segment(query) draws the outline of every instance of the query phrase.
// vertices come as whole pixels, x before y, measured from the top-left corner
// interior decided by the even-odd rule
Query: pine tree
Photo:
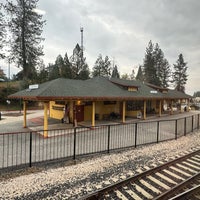
[[[27,80],[30,76],[30,71],[33,71],[38,62],[39,57],[43,55],[43,48],[40,44],[43,39],[41,36],[43,27],[45,21],[42,20],[42,16],[33,10],[36,9],[38,0],[17,0],[15,5],[12,0],[8,0],[5,6],[7,12],[10,18],[8,24],[10,31],[12,35],[10,44],[11,48],[11,53],[10,58],[16,63],[18,67],[22,67],[23,71],[23,78]]]
[[[164,54],[162,50],[160,48],[158,44],[156,43],[153,53],[154,59],[154,65],[156,69],[157,79],[156,85],[163,87],[168,87],[169,85],[170,80],[169,80],[171,73],[170,66],[167,60],[167,59],[164,58]]]
[[[183,92],[185,92],[185,87],[187,80],[188,75],[187,74],[187,63],[185,62],[184,61],[183,55],[181,53],[178,57],[178,59],[174,65],[173,79],[172,83],[173,81],[176,90]]]
[[[171,71],[170,66],[167,60],[165,59],[163,59],[162,64],[162,68],[159,70],[161,70],[160,73],[160,78],[161,84],[160,86],[165,88],[169,87],[170,79],[171,75]]]
[[[111,61],[110,61],[108,56],[105,56],[105,57],[104,61],[101,54],[100,53],[94,65],[92,75],[94,76],[92,77],[98,76],[109,77],[111,74]]]
[[[82,80],[90,79],[89,78],[90,73],[89,68],[87,64],[88,63],[83,63],[82,69],[79,74],[78,78]]]
[[[111,77],[114,78],[120,78],[120,76],[117,65],[115,65],[112,71],[112,73]]]
[[[108,56],[105,56],[103,69],[104,73],[104,74],[106,77],[110,77],[111,73],[111,61],[110,61]]]
[[[93,69],[92,76],[93,74],[93,77],[99,76],[103,76],[104,75],[103,72],[103,68],[104,62],[101,54],[100,53],[96,61],[95,62]]]
[[[49,80],[49,74],[47,68],[46,68],[44,63],[43,60],[42,60],[39,65],[39,70],[37,78],[39,80],[36,82],[41,83],[45,82]]]
[[[147,48],[146,49],[146,53],[145,55],[143,67],[144,71],[144,78],[146,82],[157,85],[159,84],[159,78],[158,78],[156,69],[154,59],[154,47],[152,43],[152,41],[150,41]]]
[[[4,17],[2,11],[2,7],[3,7],[0,3],[0,59],[6,58],[5,57],[5,56],[3,52],[2,51],[2,50],[4,46],[5,40],[4,42],[5,32],[5,24]]]
[[[51,80],[56,79],[60,77],[59,69],[57,65],[55,64],[49,64],[48,68],[49,72],[49,80]]]
[[[121,79],[125,80],[129,80],[129,76],[126,72],[125,74],[122,74]]]
[[[140,65],[136,76],[136,80],[144,81],[144,75],[142,70],[142,66]]]
[[[61,69],[61,77],[70,78],[71,80],[72,76],[72,73],[71,64],[68,58],[67,52],[64,57],[64,64]]]
[[[130,79],[130,80],[134,80],[135,78],[135,71],[136,70],[132,69],[132,73],[129,75]]]
[[[61,75],[61,69],[62,69],[64,65],[64,61],[63,57],[59,54],[56,59],[55,64],[59,70],[59,74]]]
[[[171,71],[170,66],[167,60],[164,56],[164,54],[157,42],[154,46],[151,41],[150,41],[146,50],[146,53],[144,61],[143,70],[144,79],[145,81],[158,86],[164,87],[168,87],[170,82]],[[142,67],[138,73],[140,73],[142,80]],[[137,77],[136,77],[137,79],[139,78]]]
[[[73,51],[73,55],[70,58],[71,63],[72,67],[71,70],[72,68],[72,78],[75,79],[88,79],[89,77],[90,71],[89,73],[89,68],[86,62],[86,58],[83,57],[83,53],[81,48],[80,48],[79,44],[77,44]]]
[[[6,76],[3,70],[3,69],[0,68],[0,79],[6,79]]]
[[[161,82],[162,70],[161,71],[162,66],[162,62],[164,58],[164,55],[157,42],[155,46],[154,45],[153,53],[154,65],[156,72],[156,81],[153,83],[156,85],[161,86]]]

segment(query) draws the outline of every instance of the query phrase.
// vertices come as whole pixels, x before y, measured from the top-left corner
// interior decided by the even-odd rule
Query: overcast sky
[[[100,0],[55,0],[51,1],[47,0],[40,0],[38,4],[38,9],[42,10],[44,14],[44,19],[47,21],[44,27],[43,35],[45,39],[44,43],[44,50],[45,56],[43,57],[45,64],[53,63],[60,53],[63,57],[66,52],[70,57],[77,42],[80,44],[80,27],[84,27],[84,54],[91,70],[100,52],[104,58],[107,54],[110,59],[114,60],[118,67],[121,74],[130,73],[133,68],[137,72],[139,64],[143,64],[145,50],[150,40],[154,43],[158,43],[165,55],[171,66],[175,63],[180,53],[182,53],[186,62],[188,63],[188,79],[186,88],[186,92],[190,94],[200,90],[199,84],[200,72],[200,0]],[[12,66],[11,69],[13,73],[17,70]],[[2,67],[6,68],[6,64]]]

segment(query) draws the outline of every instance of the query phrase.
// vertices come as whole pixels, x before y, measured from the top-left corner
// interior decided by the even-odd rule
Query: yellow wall
[[[157,108],[156,105],[157,101],[156,100],[152,100],[151,103],[151,108],[154,108],[156,113],[159,113],[159,105]]]
[[[120,103],[122,102],[116,102],[116,104],[106,105],[105,106],[103,101],[98,101],[96,102],[95,103],[95,114],[97,114],[99,115],[99,119],[102,120],[105,116],[103,115],[108,115],[113,112],[120,114]],[[64,106],[64,105],[55,104],[54,100],[53,102],[52,100],[50,103],[50,117],[53,118],[58,119],[62,119],[64,114],[63,112]],[[85,105],[84,108],[84,121],[91,121],[92,119],[92,105]],[[125,115],[129,117],[137,117],[137,113],[142,110],[138,110],[136,111],[126,111]],[[155,109],[157,113],[159,112],[159,108],[156,108],[156,100],[155,100],[153,101],[152,102],[151,107]],[[60,110],[54,109],[53,110],[53,106],[55,108],[61,109]],[[81,102],[76,102],[76,104],[81,104]],[[73,101],[72,104],[70,107],[73,106]],[[73,108],[72,111],[73,113]]]
[[[126,116],[129,117],[137,117],[137,113],[142,110],[138,110],[136,111],[126,111]]]
[[[64,114],[63,109],[64,109],[64,105],[55,104],[55,101],[50,101],[50,105],[49,103],[50,109],[49,107],[50,112],[50,116],[51,118],[60,119],[61,120],[62,119]],[[57,110],[58,108],[60,110]],[[54,110],[53,108],[54,106]],[[56,107],[57,109],[55,109]]]
[[[92,119],[92,105],[88,106],[84,106],[84,120],[87,121],[91,121]]]
[[[103,119],[103,115],[109,114],[113,112],[120,114],[119,111],[120,113],[120,106],[119,102],[116,102],[116,104],[108,105],[104,105],[104,102],[95,102],[95,114],[98,114],[99,115],[99,119]],[[92,119],[92,105],[88,105],[90,106],[84,106],[84,120],[87,121]]]
[[[136,91],[139,90],[135,87],[128,87],[128,91]]]

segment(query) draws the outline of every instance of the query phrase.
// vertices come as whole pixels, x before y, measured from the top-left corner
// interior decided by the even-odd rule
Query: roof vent
[[[39,85],[37,84],[32,84],[34,85],[29,85],[29,90],[38,89],[39,87]]]
[[[151,90],[150,93],[152,94],[156,94],[159,93],[155,90]]]

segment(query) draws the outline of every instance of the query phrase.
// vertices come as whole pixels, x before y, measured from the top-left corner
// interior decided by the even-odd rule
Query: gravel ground
[[[146,166],[152,167],[159,164],[159,161],[168,161],[179,156],[184,152],[196,149],[200,149],[200,131],[197,131],[185,137],[182,137],[177,140],[173,140],[156,144],[139,147],[135,149],[131,149],[124,151],[112,153],[108,155],[103,155],[82,161],[75,165],[69,165],[57,168],[52,168],[41,171],[5,179],[0,179],[0,199],[72,199],[76,199],[86,194],[115,182],[121,180],[138,173],[142,170],[144,170]]]

